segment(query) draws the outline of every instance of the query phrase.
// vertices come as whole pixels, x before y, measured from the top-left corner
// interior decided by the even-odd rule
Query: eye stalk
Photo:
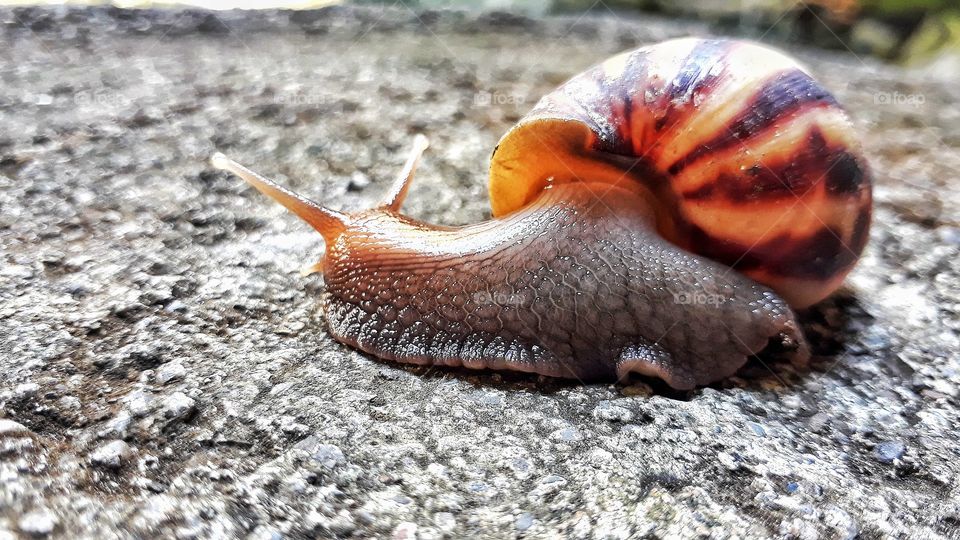
[[[350,218],[345,214],[332,210],[290,190],[228,158],[221,153],[215,153],[210,159],[211,165],[218,169],[228,171],[242,179],[262,193],[275,200],[309,224],[320,233],[329,245],[345,230]]]

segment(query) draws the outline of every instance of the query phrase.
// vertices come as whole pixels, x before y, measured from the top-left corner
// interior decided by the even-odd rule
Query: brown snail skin
[[[690,389],[729,377],[750,357],[768,349],[801,363],[809,353],[792,308],[803,308],[831,294],[855,264],[867,240],[871,209],[870,177],[849,121],[832,96],[788,57],[762,46],[744,41],[684,39],[670,41],[619,55],[577,76],[546,97],[501,140],[492,157],[489,186],[494,219],[460,228],[421,223],[398,212],[427,141],[418,135],[410,159],[381,205],[369,210],[343,215],[297,195],[218,154],[212,164],[233,172],[304,219],[321,233],[328,249],[315,268],[325,275],[324,308],[329,331],[337,340],[384,359],[407,363],[513,370],[585,380],[621,380],[633,373],[660,378],[676,389]]]

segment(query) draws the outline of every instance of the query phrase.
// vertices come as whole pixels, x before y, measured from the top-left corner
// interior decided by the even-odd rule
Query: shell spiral
[[[580,181],[624,186],[653,199],[659,233],[676,245],[732,267],[776,291],[794,307],[804,307],[821,300],[837,288],[858,260],[868,238],[872,201],[870,174],[850,121],[835,99],[794,60],[774,50],[749,41],[686,39],[669,41],[621,54],[578,75],[547,96],[502,138],[492,157],[489,189],[494,216],[504,215],[525,206],[551,184]]]

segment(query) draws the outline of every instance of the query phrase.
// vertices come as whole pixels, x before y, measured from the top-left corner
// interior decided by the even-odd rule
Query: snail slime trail
[[[833,97],[801,66],[780,52],[748,41],[687,39],[664,42],[618,55],[573,78],[545,97],[501,139],[490,160],[489,193],[494,219],[462,227],[432,226],[399,213],[427,139],[417,135],[409,160],[380,204],[368,210],[346,214],[322,207],[217,154],[212,164],[236,174],[298,215],[324,236],[327,252],[311,270],[323,271],[327,290],[323,299],[327,328],[337,340],[381,358],[407,363],[513,370],[585,380],[617,380],[634,373],[660,378],[676,389],[688,389],[718,381],[736,372],[750,357],[768,349],[799,363],[809,352],[793,311],[820,301],[836,289],[856,263],[867,241],[872,205],[870,174],[849,118]]]

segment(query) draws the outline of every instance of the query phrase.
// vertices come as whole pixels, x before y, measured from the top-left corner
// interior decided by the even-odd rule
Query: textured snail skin
[[[831,293],[855,264],[867,240],[871,210],[870,176],[847,117],[832,97],[797,64],[776,51],[748,42],[686,39],[667,42],[620,55],[578,76],[550,94],[502,138],[492,158],[489,184],[494,220],[459,228],[428,225],[398,213],[426,141],[418,135],[411,158],[381,206],[348,215],[324,208],[217,154],[213,165],[236,174],[304,219],[323,235],[328,250],[314,268],[325,273],[324,316],[335,339],[382,358],[407,363],[515,370],[584,380],[621,379],[632,373],[660,378],[679,390],[709,384],[733,374],[751,356],[767,350],[801,363],[810,355],[791,308],[806,307]]]
[[[684,390],[726,378],[772,342],[795,359],[805,359],[806,347],[790,308],[775,293],[725,266],[676,248],[657,234],[650,206],[633,193],[603,185],[569,184],[545,191],[537,200],[507,217],[461,228],[436,228],[382,209],[352,216],[350,226],[327,250],[323,268],[327,289],[325,314],[334,338],[382,358],[408,363],[514,370],[587,380],[623,378],[631,372],[659,377],[673,387]]]

